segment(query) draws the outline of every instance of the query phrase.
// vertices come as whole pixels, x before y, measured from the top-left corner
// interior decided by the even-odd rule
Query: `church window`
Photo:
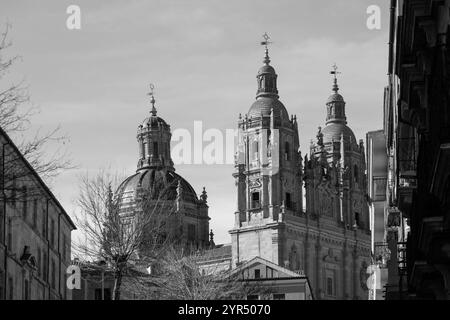
[[[358,183],[359,179],[359,171],[357,166],[355,164],[354,169],[354,179],[355,183]]]
[[[252,192],[251,197],[251,208],[253,209],[260,208],[260,195],[259,191],[255,192]]]
[[[355,212],[354,215],[355,226],[360,226],[360,214],[357,212]]]
[[[193,224],[189,224],[188,227],[188,241],[190,242],[194,242],[195,240],[195,225]]]
[[[253,158],[253,160],[257,160],[259,157],[259,146],[258,141],[253,141],[252,144],[252,149],[251,147]]]
[[[291,154],[289,141],[288,143],[286,140],[285,145],[285,159],[286,161],[290,161],[291,159]]]
[[[333,296],[333,278],[329,277],[327,277],[327,284],[326,289],[327,291],[327,295],[332,296]]]
[[[292,208],[293,210],[293,203],[291,197],[291,193],[286,193],[286,200],[285,198],[286,202],[286,208],[291,210]]]
[[[255,279],[259,279],[261,278],[260,269],[255,269],[254,272],[254,277]]]
[[[153,154],[154,156],[158,156],[159,152],[158,148],[158,144],[157,142],[153,142]]]

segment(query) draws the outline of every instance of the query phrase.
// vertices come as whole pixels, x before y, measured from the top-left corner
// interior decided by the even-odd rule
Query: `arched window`
[[[157,157],[159,153],[158,146],[158,142],[153,142],[153,156]]]
[[[358,165],[354,165],[354,182],[357,183],[359,182],[359,170],[357,166]]]
[[[257,140],[256,140],[252,142],[251,147],[251,153],[253,157],[253,160],[255,160],[259,159],[259,145]]]
[[[285,144],[285,159],[286,161],[290,161],[291,160],[291,156],[290,145],[288,141],[286,141]]]

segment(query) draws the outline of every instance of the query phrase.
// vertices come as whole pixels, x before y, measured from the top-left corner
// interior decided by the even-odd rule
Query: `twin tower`
[[[232,239],[232,265],[236,266],[257,256],[294,271],[303,272],[308,276],[317,299],[367,299],[366,271],[371,262],[371,244],[369,210],[366,198],[367,193],[364,146],[362,140],[358,142],[347,124],[344,99],[339,93],[335,67],[333,92],[326,103],[326,126],[319,129],[315,142],[311,142],[310,155],[303,158],[299,149],[299,136],[296,116],[290,116],[280,100],[277,85],[277,74],[271,65],[267,45],[263,65],[258,71],[256,100],[244,117],[239,116],[239,133],[234,176],[237,189],[237,204],[234,227],[230,232]]]

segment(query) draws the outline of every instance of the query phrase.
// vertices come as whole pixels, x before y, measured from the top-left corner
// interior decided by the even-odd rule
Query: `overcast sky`
[[[138,153],[136,138],[136,128],[149,113],[148,84],[154,82],[157,113],[173,127],[192,130],[194,121],[203,121],[203,129],[214,128],[222,130],[236,128],[239,113],[245,114],[255,99],[257,71],[262,64],[264,49],[259,45],[262,33],[268,32],[273,42],[270,49],[271,63],[277,71],[280,98],[290,114],[296,114],[299,121],[300,141],[303,154],[309,152],[309,141],[316,136],[318,125],[324,125],[326,112],[325,101],[331,92],[332,80],[329,72],[333,63],[337,63],[342,73],[339,78],[340,91],[347,103],[346,110],[349,124],[358,139],[365,139],[366,131],[381,129],[383,92],[387,77],[388,0],[285,0],[219,1],[215,0],[105,1],[46,1],[0,0],[0,24],[11,22],[10,37],[14,44],[9,53],[23,56],[9,77],[24,78],[29,86],[32,102],[42,110],[34,119],[33,126],[48,129],[60,125],[70,138],[66,148],[80,168],[63,173],[53,183],[54,193],[71,216],[75,211],[74,200],[77,194],[77,175],[107,167],[128,175],[135,173]],[[230,243],[228,231],[233,227],[236,198],[232,165],[183,165],[176,167],[177,172],[189,181],[198,194],[206,186],[210,208],[211,226],[216,235],[216,243]],[[68,30],[66,26],[66,9],[71,3],[81,7],[81,30]],[[374,4],[381,7],[381,30],[368,30],[366,8]]]

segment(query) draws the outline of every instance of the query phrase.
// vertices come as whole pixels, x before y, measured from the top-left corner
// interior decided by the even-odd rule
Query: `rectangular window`
[[[254,278],[256,279],[260,279],[261,275],[260,273],[260,269],[255,269],[254,272]]]
[[[260,200],[260,193],[258,192],[252,192],[251,197],[251,207],[252,209],[256,209],[261,207]]]
[[[259,295],[248,295],[247,298],[247,300],[259,300]]]
[[[273,294],[273,300],[285,300],[286,298],[285,299],[285,294]]]
[[[153,156],[157,156],[159,153],[158,147],[158,143],[157,142],[153,142]]]

